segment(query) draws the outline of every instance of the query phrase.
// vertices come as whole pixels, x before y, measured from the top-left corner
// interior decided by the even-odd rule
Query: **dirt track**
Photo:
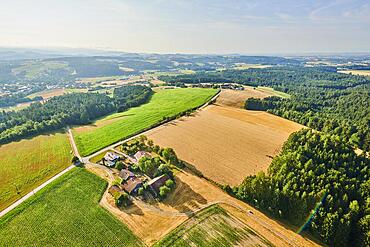
[[[148,138],[153,139],[155,143],[163,147],[170,147],[174,148],[180,158],[188,163],[193,165],[206,176],[219,183],[233,185],[239,185],[247,175],[257,174],[260,171],[266,171],[271,161],[272,157],[278,154],[283,144],[291,133],[304,127],[298,124],[265,112],[255,111],[250,111],[228,107],[216,106],[212,105],[197,113],[193,116],[180,119],[162,128],[157,129],[148,134]]]

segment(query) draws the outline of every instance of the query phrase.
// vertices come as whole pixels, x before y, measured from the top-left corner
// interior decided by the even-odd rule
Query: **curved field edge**
[[[202,210],[184,222],[168,234],[154,245],[155,247],[170,246],[230,246],[241,245],[273,246],[270,242],[258,234],[247,225],[228,213],[225,209],[217,205],[212,205]]]
[[[31,191],[35,188],[61,171],[70,165],[72,156],[71,151],[72,149],[69,142],[67,134],[63,132],[53,132],[48,134],[45,134],[0,146],[0,210],[2,210]]]
[[[101,149],[110,145],[156,126],[170,118],[173,118],[189,110],[195,109],[201,106],[217,94],[218,90],[212,89],[187,88],[185,89],[164,89],[160,90],[154,94],[149,102],[138,107],[132,108],[124,112],[110,115],[94,123],[93,125],[74,128],[73,132],[77,146],[81,155],[84,156],[91,154]]]
[[[50,245],[65,246],[143,246],[142,242],[123,224],[106,210],[99,206],[99,202],[103,194],[107,187],[107,182],[82,168],[74,168],[38,192],[19,206],[1,218],[0,219],[0,246],[25,246],[31,243],[37,246],[45,246]]]

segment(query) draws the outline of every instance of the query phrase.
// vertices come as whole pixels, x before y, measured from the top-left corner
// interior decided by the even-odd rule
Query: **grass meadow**
[[[107,182],[82,168],[75,168],[70,171],[37,193],[8,214],[0,219],[0,246],[109,246],[143,246],[142,242],[123,224],[106,210],[99,206],[98,202],[107,186]]]
[[[74,137],[80,153],[83,157],[112,144],[149,128],[157,124],[167,117],[173,117],[184,111],[200,106],[215,95],[217,91],[216,89],[185,88],[187,89],[167,89],[159,90],[154,94],[149,102],[138,107],[132,108],[124,112],[113,114],[97,121],[91,125],[79,127],[73,129]]]
[[[72,156],[70,144],[67,135],[63,133],[51,133],[53,134],[43,135],[7,144],[0,146],[0,210],[1,210],[29,192],[36,187],[62,170],[70,165]]]
[[[215,246],[226,246],[224,247],[233,246],[273,246],[269,242],[260,236],[242,222],[229,214],[222,208],[216,205],[214,205],[202,211],[183,223],[154,245],[157,247],[164,247],[169,246],[173,247],[180,246],[197,246],[202,247]]]

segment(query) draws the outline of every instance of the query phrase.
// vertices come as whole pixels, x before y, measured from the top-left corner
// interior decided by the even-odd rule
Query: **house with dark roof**
[[[164,174],[155,178],[154,178],[148,182],[148,186],[157,197],[159,195],[159,191],[161,186],[165,185],[166,181],[170,178],[165,174]]]
[[[122,184],[122,188],[129,194],[132,195],[137,194],[139,188],[142,187],[143,183],[142,182],[139,178],[135,177],[132,177],[130,178]]]
[[[135,174],[127,169],[122,169],[119,174],[119,178],[120,176],[124,182],[125,181],[129,179],[129,178],[133,178],[136,177]]]

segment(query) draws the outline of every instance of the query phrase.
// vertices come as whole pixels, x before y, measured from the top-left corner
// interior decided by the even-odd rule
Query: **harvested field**
[[[342,71],[338,71],[338,73],[342,73],[349,74],[357,75],[370,76],[370,70],[344,70]]]
[[[245,90],[241,91],[237,90],[226,89],[222,90],[221,94],[220,95],[216,100],[216,104],[224,106],[229,106],[239,108],[244,108],[245,102],[248,98],[258,98],[260,99],[272,96],[284,97],[285,98],[289,97],[289,95],[285,94],[286,93],[276,91],[271,88],[263,87],[255,87],[257,88],[249,87],[245,87]]]
[[[136,199],[133,205],[127,208],[119,209],[114,205],[114,201],[110,195],[104,197],[100,204],[119,218],[123,222],[139,237],[149,246],[157,242],[179,226],[193,215],[210,206],[216,204],[222,207],[230,214],[235,216],[251,229],[271,243],[276,246],[289,246],[288,243],[294,243],[295,246],[320,246],[313,242],[295,233],[295,230],[272,219],[261,213],[247,204],[232,197],[219,188],[204,179],[198,177],[186,170],[182,170],[177,172],[175,176],[176,187],[163,202],[159,202],[145,203]],[[253,210],[253,215],[247,213],[248,210]]]
[[[296,123],[273,115],[265,112],[257,111],[250,111],[228,107],[216,106],[212,105],[190,117],[185,117],[152,131],[148,136],[154,143],[164,147],[173,147],[180,158],[193,166],[197,169],[205,176],[221,184],[237,185],[241,183],[246,176],[256,174],[260,171],[266,171],[271,161],[272,157],[279,153],[283,144],[291,133],[304,127]]]
[[[62,95],[66,93],[83,92],[87,92],[87,89],[79,89],[77,88],[73,89],[71,88],[67,89],[63,88],[59,88],[57,89],[47,90],[35,93],[27,96],[29,98],[33,98],[39,96],[43,97],[43,99],[48,99],[53,97]]]
[[[41,135],[32,138],[10,143],[0,146],[0,211],[4,208],[20,198],[50,178],[70,165],[72,156],[71,149],[67,135],[63,133],[55,133],[47,135]]]
[[[225,210],[217,205],[213,205],[203,210],[182,224],[174,230],[163,239],[158,242],[155,246],[231,246],[272,246],[272,244],[256,233],[248,226],[230,214]]]

